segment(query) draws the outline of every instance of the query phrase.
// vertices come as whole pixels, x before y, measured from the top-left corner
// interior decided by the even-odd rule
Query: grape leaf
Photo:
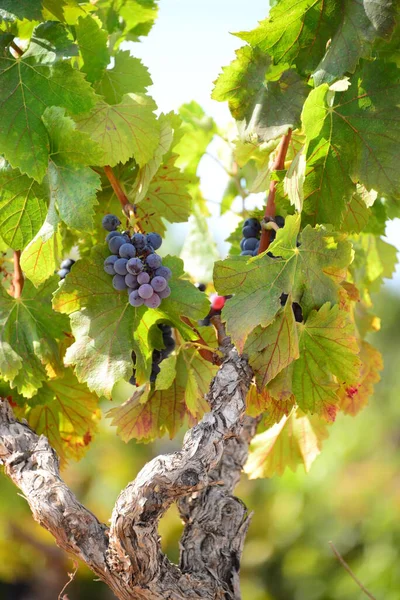
[[[101,29],[96,21],[92,16],[89,15],[84,18],[80,17],[76,28],[76,37],[81,55],[83,60],[83,66],[81,70],[87,74],[87,81],[94,82],[99,80],[108,64],[110,59],[107,47],[107,32]]]
[[[34,28],[31,39],[31,46],[35,45],[37,53],[40,53],[40,46],[46,54],[48,62],[53,62],[64,59],[68,57],[77,56],[79,53],[78,49],[71,36],[63,24],[52,21],[47,21]]]
[[[266,328],[258,327],[252,332],[248,338],[243,351],[249,356],[249,363],[254,371],[258,389],[260,391],[286,367],[293,361],[299,357],[299,345],[296,324],[292,308],[290,295],[284,308],[277,316],[270,326]]]
[[[19,19],[24,19],[41,21],[42,17],[42,4],[41,0],[0,0],[0,9],[5,11],[15,16]]]
[[[61,250],[62,240],[59,231],[59,218],[56,211],[53,200],[51,200],[45,221],[39,231],[36,235],[23,251],[21,255],[21,266],[25,274],[32,282],[36,286],[41,284],[57,270],[59,258],[62,254]]]
[[[122,99],[124,94],[131,93],[145,93],[150,85],[152,85],[152,81],[147,68],[142,63],[140,59],[131,56],[129,51],[119,51],[115,56],[115,63],[113,68],[106,70],[103,75],[96,88],[97,93],[101,94],[109,104],[118,104]]]
[[[13,169],[3,161],[0,161],[0,230],[1,236],[11,249],[17,250],[23,249],[32,239],[41,227],[47,213],[48,191],[46,183],[40,184],[27,176],[20,173],[17,169]]]
[[[312,464],[321,451],[322,443],[328,436],[327,426],[320,417],[305,415],[298,409],[287,416],[283,416],[281,421],[266,431],[255,436],[250,445],[249,457],[244,469],[251,479],[263,477],[271,477],[276,474],[281,476],[288,467],[294,472],[302,463],[307,473],[310,469]]]
[[[380,372],[383,368],[383,360],[380,352],[366,341],[361,341],[360,358],[362,363],[360,375],[353,385],[341,385],[338,393],[339,397],[339,406],[344,413],[354,416],[358,414],[367,404],[374,390],[374,384],[380,381]]]
[[[128,40],[137,41],[138,37],[148,34],[152,27],[157,16],[158,12],[157,0],[124,0],[118,11],[124,22],[124,33]]]
[[[96,193],[100,186],[100,176],[87,166],[101,160],[102,152],[100,147],[85,134],[77,130],[74,122],[70,118],[65,116],[65,110],[58,107],[52,107],[45,110],[42,118],[50,137],[50,158],[48,174],[51,198],[55,201],[60,218],[69,226],[78,230],[92,230],[93,224],[94,207],[97,203]]]
[[[355,250],[355,260],[351,266],[351,270],[354,280],[360,291],[360,293],[369,299],[369,293],[379,291],[384,278],[391,278],[397,263],[397,252],[396,248],[374,235],[368,234],[363,234],[354,242]]]
[[[272,7],[268,18],[260,22],[257,28],[249,32],[241,32],[235,35],[248,42],[252,46],[270,54],[274,59],[275,64],[282,63],[295,63],[304,71],[311,71],[315,68],[318,57],[324,57],[326,45],[339,23],[342,15],[342,3],[334,0],[282,0]]]
[[[4,155],[13,167],[17,167],[39,182],[44,178],[48,163],[49,146],[47,132],[41,117],[47,106],[56,105],[64,107],[73,114],[77,114],[88,111],[94,105],[95,95],[88,82],[84,80],[83,74],[72,68],[68,62],[61,61],[54,64],[49,63],[47,53],[42,53],[37,56],[33,53],[26,52],[22,58],[15,59],[4,56],[0,58],[0,106],[2,113],[0,128],[0,142]]]
[[[377,37],[389,40],[396,24],[395,18],[397,10],[396,4],[389,0],[377,0],[373,2],[366,0],[359,2],[352,0],[346,0],[341,11],[341,21],[337,24],[337,32],[333,35],[325,55],[314,72],[313,76],[316,87],[323,83],[329,83],[341,77],[346,73],[353,73],[361,57],[370,57],[373,44]]]
[[[300,223],[300,216],[289,216],[283,229],[278,230],[276,241],[268,248],[277,258],[268,257],[265,253],[247,261],[245,257],[233,257],[216,263],[214,269],[214,282],[217,292],[222,295],[235,295],[225,303],[222,314],[227,324],[227,330],[241,351],[247,338],[251,331],[259,325],[265,327],[272,322],[280,307],[280,297],[282,293],[292,294],[292,300],[300,303],[305,317],[311,309],[321,307],[327,300],[333,304],[337,302],[338,285],[345,276],[343,271],[352,260],[351,246],[349,242],[341,240],[339,236],[321,227],[314,229],[308,226],[302,231],[301,246],[297,248],[297,240]]]
[[[307,138],[307,162],[308,170],[304,189],[306,198],[304,210],[309,213],[313,212],[315,222],[326,222],[338,224],[346,204],[350,200],[355,189],[354,182],[361,182],[369,191],[372,187],[377,193],[398,197],[400,182],[398,163],[399,144],[397,140],[400,130],[400,110],[397,106],[400,81],[400,73],[395,65],[375,61],[371,63],[363,62],[360,68],[350,81],[351,85],[346,91],[333,93],[325,83],[311,92],[304,105],[302,119]],[[392,82],[388,88],[387,81]]]
[[[249,389],[246,399],[246,414],[247,414],[253,417],[257,417],[262,414],[261,426],[263,429],[267,429],[280,422],[283,416],[288,416],[291,412],[295,403],[293,395],[284,400],[278,400],[272,397],[268,388],[264,388],[261,392],[258,391],[256,385],[252,384]]]
[[[59,373],[62,369],[62,362],[58,342],[68,330],[68,323],[63,315],[55,315],[51,308],[49,296],[56,286],[57,278],[53,278],[40,288],[36,290],[29,281],[25,281],[22,296],[18,299],[13,299],[1,286],[0,307],[0,375],[14,388],[25,397],[31,398],[49,377],[49,373]]]
[[[179,156],[176,162],[177,166],[192,176],[196,176],[198,166],[200,161],[217,130],[214,120],[206,114],[200,105],[197,102],[193,101],[182,105],[179,109],[179,115],[182,121],[181,130],[183,134],[182,138],[175,147],[175,151]]]
[[[25,416],[30,427],[35,430],[38,435],[44,434],[61,459],[62,466],[64,466],[69,458],[79,460],[87,450],[95,432],[100,415],[97,396],[89,391],[86,386],[78,382],[72,371],[68,369],[64,373],[62,378],[57,378],[46,382],[39,392],[34,404],[32,403],[27,409]]]
[[[103,156],[97,164],[114,166],[118,163],[125,163],[133,156],[140,167],[152,158],[159,141],[159,126],[154,113],[156,106],[153,100],[147,96],[136,94],[125,94],[121,102],[112,106],[102,101],[95,105],[90,114],[81,116],[77,119],[78,129],[90,135],[101,147],[103,151]]]
[[[360,370],[361,364],[359,356],[359,347],[356,340],[354,325],[350,320],[348,312],[340,310],[338,304],[332,307],[327,302],[317,311],[312,311],[304,325],[299,323],[299,342],[300,356],[294,364],[293,371],[293,390],[298,404],[303,411],[322,414],[329,420],[333,420],[336,413],[333,407],[338,401],[337,391],[339,386],[332,378],[332,374],[336,376],[338,381],[343,384],[357,380]]]
[[[232,115],[236,120],[241,122],[242,137],[246,139],[258,139],[265,142],[281,137],[288,129],[297,127],[300,118],[301,110],[309,89],[301,77],[293,70],[286,70],[281,73],[279,79],[269,80],[268,73],[271,63],[270,57],[256,48],[246,46],[235,52],[237,57],[229,67],[225,67],[217,80],[212,96],[215,100],[228,101]]]
[[[165,232],[166,228],[162,218],[172,223],[178,223],[187,221],[190,215],[191,203],[191,198],[187,190],[187,186],[191,180],[174,165],[176,155],[172,154],[167,162],[161,165],[151,181],[148,190],[144,197],[137,205],[137,212],[143,226],[148,230],[153,230],[157,231],[161,234]]]

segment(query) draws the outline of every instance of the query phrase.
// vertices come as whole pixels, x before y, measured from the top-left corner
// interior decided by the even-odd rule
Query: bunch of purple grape
[[[102,225],[109,233],[106,238],[111,255],[104,262],[104,271],[113,276],[113,287],[118,291],[127,290],[130,304],[135,307],[143,305],[154,309],[160,306],[162,299],[167,298],[171,292],[167,282],[173,274],[168,267],[163,266],[161,257],[154,252],[162,245],[162,237],[157,233],[151,233],[147,234],[135,233],[131,236],[126,232],[121,233],[117,229],[121,223],[115,215],[107,215],[103,218]]]
[[[260,243],[261,231],[261,225],[258,219],[254,218],[246,219],[243,224],[242,233],[243,237],[240,243],[241,253],[242,256],[256,256],[258,253]],[[268,220],[275,222],[278,227],[280,228],[284,227],[285,219],[279,215],[272,218],[272,217]],[[272,229],[270,235],[270,244],[274,241],[276,234],[275,230]]]

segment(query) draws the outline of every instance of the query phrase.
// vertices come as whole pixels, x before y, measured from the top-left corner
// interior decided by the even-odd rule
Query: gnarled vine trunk
[[[35,519],[52,534],[60,547],[84,561],[100,579],[104,581],[120,600],[186,600],[194,598],[239,600],[240,596],[239,581],[240,558],[250,517],[244,504],[232,495],[247,457],[248,444],[255,431],[257,420],[244,416],[246,395],[252,378],[252,372],[246,361],[226,339],[223,351],[225,359],[210,388],[208,399],[211,409],[200,422],[186,433],[181,451],[171,454],[158,456],[147,464],[138,475],[120,494],[113,510],[110,527],[100,523],[90,511],[80,504],[73,493],[60,478],[58,459],[47,439],[34,433],[25,422],[17,422],[7,401],[0,401],[0,462],[4,464],[6,473],[22,491],[29,504]],[[162,552],[158,532],[158,521],[173,502],[177,502],[185,526],[181,542],[181,557],[179,566],[172,564]]]

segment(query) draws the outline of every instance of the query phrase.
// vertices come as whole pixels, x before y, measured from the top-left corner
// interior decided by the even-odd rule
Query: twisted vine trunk
[[[0,463],[4,464],[6,473],[22,491],[29,504],[35,519],[52,534],[60,547],[84,561],[99,578],[103,580],[120,600],[141,600],[240,599],[239,578],[240,558],[249,521],[246,505],[232,495],[247,457],[249,441],[254,434],[257,423],[255,419],[244,417],[246,396],[253,375],[245,358],[241,357],[226,340],[224,349],[225,359],[210,388],[208,399],[211,409],[198,424],[186,433],[181,451],[171,454],[158,456],[147,464],[138,475],[120,494],[113,510],[110,527],[100,523],[92,513],[80,504],[73,493],[60,478],[58,459],[46,437],[37,435],[23,422],[18,422],[6,400],[0,401]],[[181,542],[180,566],[172,564],[162,552],[158,532],[158,521],[173,502],[177,502],[185,526]]]

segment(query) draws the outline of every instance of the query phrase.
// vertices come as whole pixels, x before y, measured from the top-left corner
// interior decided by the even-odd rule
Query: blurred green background
[[[328,543],[331,539],[363,583],[377,599],[396,600],[400,597],[399,549],[400,545],[400,404],[398,400],[400,381],[399,357],[400,353],[400,298],[392,288],[385,288],[377,301],[377,314],[382,317],[382,330],[372,338],[384,355],[385,367],[383,378],[367,408],[356,419],[339,415],[321,452],[308,475],[302,470],[269,480],[248,481],[244,476],[237,493],[254,513],[242,562],[242,587],[244,600],[356,600],[366,597],[334,557]],[[0,476],[0,598],[6,600],[55,600],[74,565],[54,545],[51,538],[33,522],[25,501],[6,477]],[[179,441],[160,440],[153,445],[124,444],[103,420],[99,433],[85,458],[78,464],[71,464],[63,475],[83,503],[96,513],[101,520],[108,521],[117,494],[136,474],[146,461],[156,454],[177,449]],[[91,573],[80,565],[76,578],[66,591],[70,600],[105,600],[113,597],[103,584],[95,581]],[[175,510],[171,509],[162,521],[160,527],[164,548],[172,560],[178,560],[178,542],[182,527]]]

